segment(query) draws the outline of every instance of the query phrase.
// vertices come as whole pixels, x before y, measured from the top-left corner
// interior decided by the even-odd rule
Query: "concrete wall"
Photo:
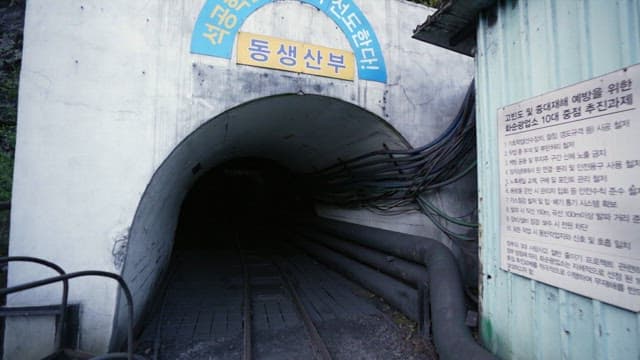
[[[194,165],[201,162],[202,172],[232,154],[260,155],[267,149],[286,166],[302,169],[309,164],[320,166],[366,149],[379,148],[383,140],[404,147],[402,136],[412,145],[424,144],[444,130],[457,109],[474,70],[471,60],[411,39],[411,30],[427,16],[429,9],[405,1],[391,0],[377,1],[355,0],[376,31],[387,63],[388,84],[357,80],[350,82],[236,65],[234,57],[230,60],[189,54],[191,31],[204,1],[126,1],[32,0],[27,3],[13,202],[10,254],[40,256],[60,264],[67,271],[94,269],[123,272],[136,296],[136,310],[140,315],[169,258],[175,222],[183,194],[195,179],[191,171]],[[248,19],[241,30],[349,50],[344,36],[322,12],[297,1],[280,1],[261,8]],[[87,351],[102,352],[122,337],[112,335],[113,325],[122,330],[123,317],[116,317],[118,296],[116,285],[110,279],[75,279],[71,284],[71,302],[82,303],[80,347]],[[52,339],[42,336],[30,338],[33,326],[23,320],[8,323],[5,358],[34,358],[51,350]],[[281,94],[320,94],[329,100],[311,100],[291,114],[315,114],[313,122],[302,116],[282,122],[276,117],[257,116],[275,109],[284,115],[289,104],[270,99],[272,107],[251,108],[251,101]],[[11,305],[54,304],[59,297],[59,285],[10,296]],[[10,266],[9,284],[16,284],[49,275],[29,265]],[[279,127],[291,128],[301,136],[297,149],[272,140],[281,135]],[[221,145],[229,128],[236,130],[235,142]],[[342,143],[331,152],[332,138],[343,132]],[[428,230],[425,219],[415,218],[409,222]],[[217,130],[187,137],[206,127]],[[25,339],[29,339],[30,354],[25,355]],[[453,206],[469,207],[460,201]],[[143,251],[153,249],[153,257]],[[339,120],[352,124],[342,127]]]

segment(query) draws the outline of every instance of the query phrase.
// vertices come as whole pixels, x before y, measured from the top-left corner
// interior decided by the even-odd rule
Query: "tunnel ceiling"
[[[213,119],[194,132],[180,147],[187,146],[194,159],[198,159],[206,167],[211,167],[227,159],[239,157],[262,157],[276,161],[294,171],[305,172],[331,165],[341,159],[346,159],[371,150],[382,149],[384,145],[395,149],[408,147],[408,144],[401,135],[384,120],[361,108],[337,99],[314,95],[301,95],[291,94],[260,99],[234,108]]]

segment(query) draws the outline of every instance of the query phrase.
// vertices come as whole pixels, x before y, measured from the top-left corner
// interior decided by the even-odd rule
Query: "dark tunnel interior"
[[[314,358],[314,353],[329,352],[333,358],[431,359],[434,353],[433,346],[415,333],[415,325],[383,300],[307,254],[293,240],[297,235],[284,220],[293,216],[308,217],[314,215],[313,201],[302,182],[291,172],[273,161],[255,158],[243,158],[227,162],[207,172],[194,185],[184,200],[178,224],[172,257],[161,294],[137,342],[137,352],[159,359],[239,359],[249,350],[253,359],[299,359]],[[311,336],[315,331],[321,340]],[[245,339],[247,330],[251,340]]]
[[[176,233],[175,250],[180,251],[184,249],[216,249],[235,237],[241,237],[244,243],[272,241],[274,226],[278,220],[287,214],[305,215],[309,216],[314,214],[312,198],[305,188],[288,169],[273,161],[257,158],[239,158],[222,164],[209,171],[200,178],[188,193],[183,203]]]

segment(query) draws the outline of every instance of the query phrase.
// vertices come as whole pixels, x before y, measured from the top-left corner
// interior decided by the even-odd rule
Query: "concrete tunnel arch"
[[[156,292],[169,263],[179,216],[185,196],[201,175],[218,165],[232,159],[252,157],[273,161],[295,172],[309,172],[332,164],[341,159],[345,159],[386,146],[393,149],[410,148],[409,142],[388,122],[363,108],[336,98],[317,95],[284,94],[262,98],[244,103],[213,117],[191,133],[168,155],[152,177],[140,201],[130,230],[122,274],[132,290],[136,317],[135,322],[139,323],[153,301]],[[119,294],[117,309],[110,347],[117,347],[124,340],[126,317],[124,298]]]
[[[201,173],[228,158],[261,153],[295,170],[322,166],[334,162],[337,157],[381,146],[402,147],[424,145],[442,133],[456,112],[473,73],[473,60],[414,40],[408,34],[433,11],[421,5],[400,0],[354,0],[377,34],[388,74],[386,83],[357,78],[348,81],[241,65],[232,59],[195,54],[189,51],[195,22],[206,0],[170,2],[155,0],[143,2],[116,2],[80,7],[76,3],[27,6],[26,22],[12,207],[10,255],[34,255],[56,262],[67,271],[98,269],[124,274],[136,294],[136,313],[141,314],[150,294],[161,275],[161,265],[166,264],[182,197]],[[295,1],[271,1],[248,17],[239,30],[339,49],[349,49],[347,37],[325,13],[308,4]],[[77,347],[97,354],[117,345],[124,322],[116,284],[86,280],[74,281],[70,301],[81,305]],[[8,321],[4,353],[23,358],[40,358],[51,351],[53,319],[42,319],[43,326],[21,319]],[[335,218],[448,241],[438,230],[417,214],[401,218],[377,217],[370,213],[334,210]],[[303,146],[304,128],[294,133],[269,133],[267,124],[283,124],[291,114],[303,116],[304,112],[296,110],[304,100],[318,110],[314,121],[319,125],[333,124],[355,113],[349,127],[342,126],[329,141],[319,132]],[[468,178],[467,185],[441,191],[435,201],[452,214],[461,214],[476,202],[475,179]],[[241,114],[266,102],[282,103],[281,119],[255,121],[252,128],[238,126]],[[27,306],[58,301],[58,289],[53,286],[10,297],[10,305]],[[12,265],[7,282],[17,284],[41,278],[46,272]],[[37,333],[39,339],[25,346],[24,335]],[[255,141],[259,135],[275,139],[270,143]],[[47,35],[51,30],[60,35],[53,38]],[[53,58],[62,48],[66,55]],[[266,111],[253,110],[265,118]],[[288,120],[292,128],[301,124]],[[174,222],[162,223],[163,216]],[[230,124],[225,139],[225,123]]]

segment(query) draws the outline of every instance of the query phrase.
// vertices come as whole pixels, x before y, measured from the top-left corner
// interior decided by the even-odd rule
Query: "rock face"
[[[0,202],[10,201],[15,143],[19,74],[22,55],[22,48],[24,13],[24,3],[6,4],[0,3]],[[4,256],[7,252],[9,233],[9,212],[0,210],[0,254]]]
[[[5,6],[0,5],[0,71],[4,79],[11,66],[18,66],[21,59],[23,26],[24,20],[24,3]]]
[[[23,22],[24,24],[24,6],[17,4],[0,8],[0,123],[3,127],[7,126],[15,125],[17,110],[17,95],[20,65],[22,56]],[[0,146],[3,152],[8,152],[13,150],[13,143],[7,143],[3,128],[3,138]]]

